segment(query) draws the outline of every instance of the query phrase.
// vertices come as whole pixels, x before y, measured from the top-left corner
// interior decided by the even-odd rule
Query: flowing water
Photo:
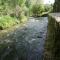
[[[0,40],[0,60],[43,60],[44,48],[45,41],[46,37],[47,29],[48,20],[47,17],[40,17],[38,18],[30,17],[28,21],[25,25],[25,27],[24,25],[21,29],[21,27],[17,28],[14,32],[11,32],[7,34],[4,35],[6,36],[3,36]]]

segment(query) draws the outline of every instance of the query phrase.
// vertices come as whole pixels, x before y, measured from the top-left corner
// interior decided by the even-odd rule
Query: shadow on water
[[[13,32],[9,33],[10,34],[6,37],[2,39],[0,39],[1,43],[0,41],[0,60],[43,60],[43,58],[44,46],[47,29],[47,25],[48,21],[47,22],[47,17],[42,17],[36,18],[30,17],[29,21],[26,23],[26,27],[25,25],[21,30],[20,27],[18,28]]]

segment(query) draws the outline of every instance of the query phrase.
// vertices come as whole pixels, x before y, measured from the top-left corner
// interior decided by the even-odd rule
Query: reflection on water
[[[47,26],[48,20],[47,22],[47,17],[42,17],[36,18],[30,17],[29,20],[21,30],[20,27],[18,28],[13,32],[8,33],[3,36],[0,40],[0,60],[43,60],[43,55],[44,47],[45,39],[47,30]]]

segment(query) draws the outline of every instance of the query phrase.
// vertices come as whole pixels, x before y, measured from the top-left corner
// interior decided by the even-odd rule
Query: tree
[[[24,10],[24,8],[26,0],[0,0],[0,11],[1,15],[9,15],[19,17]]]
[[[53,7],[53,11],[56,12],[60,12],[60,0],[55,0],[54,6]]]

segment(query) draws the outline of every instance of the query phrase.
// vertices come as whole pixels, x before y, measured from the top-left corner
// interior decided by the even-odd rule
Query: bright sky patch
[[[44,4],[53,4],[55,1],[56,0],[44,0]]]

